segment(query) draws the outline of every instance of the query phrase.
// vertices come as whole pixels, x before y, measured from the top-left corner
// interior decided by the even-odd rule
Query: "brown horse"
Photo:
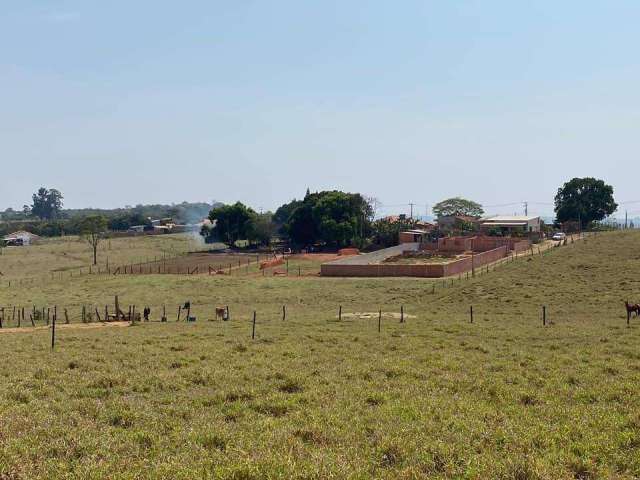
[[[628,301],[625,301],[625,305],[627,312],[628,316],[629,315],[634,312],[635,312],[637,318],[640,314],[640,305],[638,304],[629,304]]]

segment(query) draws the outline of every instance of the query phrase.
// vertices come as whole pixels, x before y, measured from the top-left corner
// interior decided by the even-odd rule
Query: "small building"
[[[493,216],[491,217],[483,218],[480,222],[480,227],[482,231],[487,233],[490,231],[499,231],[504,235],[510,235],[517,232],[526,233],[536,233],[541,231],[541,221],[539,216]]]
[[[128,232],[139,233],[143,232],[145,229],[145,225],[134,225],[129,227]]]
[[[3,237],[3,242],[5,246],[27,246],[37,242],[40,237],[39,236],[26,231],[18,231]]]
[[[399,244],[410,243],[425,243],[428,239],[429,231],[421,229],[415,229],[411,230],[403,231],[399,233]]]

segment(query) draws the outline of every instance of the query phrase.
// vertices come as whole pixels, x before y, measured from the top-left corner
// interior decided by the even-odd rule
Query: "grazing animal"
[[[637,318],[640,314],[640,305],[638,304],[629,304],[628,301],[625,301],[625,306],[628,314],[635,312]]]
[[[225,318],[226,311],[225,307],[216,307],[215,310],[216,315],[216,319],[219,319],[217,318],[224,320]]]

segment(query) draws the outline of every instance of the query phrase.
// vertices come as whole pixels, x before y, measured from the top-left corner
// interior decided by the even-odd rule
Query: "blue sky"
[[[640,200],[637,159],[640,145],[640,63],[638,59],[640,2],[634,1],[366,1],[183,1],[44,1],[22,0],[0,4],[0,152],[3,180],[0,190],[0,209],[28,204],[32,192],[42,185],[62,190],[67,207],[111,207],[129,204],[189,201],[243,201],[257,209],[271,209],[310,190],[337,188],[376,196],[390,213],[407,210],[411,201],[419,212],[444,197],[462,195],[489,205],[494,213],[513,213],[522,209],[518,202],[530,201],[529,212],[550,213],[556,189],[573,176],[599,176],[614,186],[618,201]],[[640,203],[624,205],[640,214]]]

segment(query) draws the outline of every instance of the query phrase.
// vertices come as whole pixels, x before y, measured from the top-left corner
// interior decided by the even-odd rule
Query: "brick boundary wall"
[[[514,243],[512,248],[515,254],[516,253],[517,254],[530,249],[532,244],[527,240],[523,240],[525,241],[521,241]]]
[[[424,243],[419,245],[419,249],[425,251],[440,251],[448,253],[461,253],[467,251],[483,252],[495,249],[502,246],[507,246],[510,250],[514,250],[516,245],[520,245],[519,251],[523,251],[531,246],[530,240],[521,238],[503,237],[494,237],[483,235],[478,235],[469,237],[462,237],[440,238],[437,243]],[[521,246],[526,244],[526,247]]]
[[[475,268],[494,262],[508,255],[509,250],[507,246],[502,246],[495,249],[476,254],[472,257],[468,257],[446,264],[407,265],[379,263],[375,264],[353,264],[327,263],[321,265],[321,275],[339,277],[414,277],[437,278],[460,274],[472,270],[472,260]]]
[[[482,266],[496,261],[507,256],[509,251],[509,247],[505,245],[500,247],[477,254],[474,255],[473,260],[473,266],[476,267]]]

